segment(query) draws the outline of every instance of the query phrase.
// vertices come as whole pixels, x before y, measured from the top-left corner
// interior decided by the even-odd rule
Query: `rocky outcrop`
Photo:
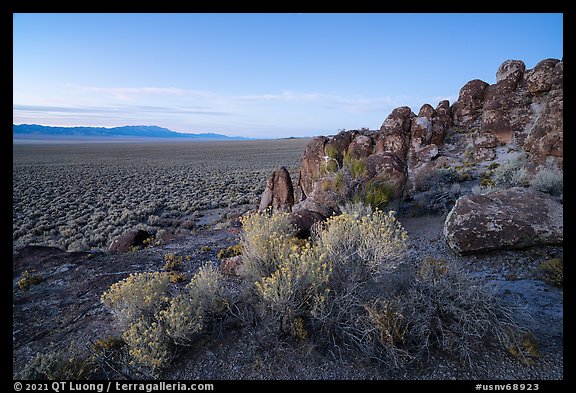
[[[465,84],[460,90],[458,100],[451,106],[447,100],[441,101],[435,108],[429,104],[423,104],[417,115],[407,106],[396,108],[386,118],[378,131],[360,130],[343,131],[331,137],[319,136],[312,139],[302,155],[293,211],[299,210],[315,212],[325,217],[338,212],[340,206],[350,199],[361,199],[367,188],[373,190],[374,185],[381,187],[377,192],[388,193],[391,201],[408,200],[425,185],[434,182],[434,177],[441,171],[469,168],[461,179],[474,179],[478,184],[485,169],[494,161],[501,164],[509,159],[509,153],[526,151],[528,155],[527,168],[532,175],[542,167],[562,169],[563,161],[563,61],[546,58],[529,71],[521,60],[508,60],[501,64],[496,73],[496,83],[492,84],[476,79]],[[264,193],[261,206],[273,206],[274,191],[271,184]],[[449,192],[443,187],[435,187],[443,193]],[[282,197],[289,200],[289,192]],[[448,176],[451,182],[455,176]]]
[[[476,161],[488,161],[496,158],[495,149],[499,146],[507,146],[515,150],[524,150],[528,152],[531,163],[535,166],[546,165],[561,169],[563,164],[563,62],[556,59],[544,59],[531,70],[526,70],[525,64],[518,60],[507,60],[498,69],[496,76],[496,83],[491,85],[478,80],[470,81],[461,89],[459,99],[452,106],[452,124],[461,132],[473,134],[474,157]],[[479,146],[475,140],[479,140],[485,146]],[[490,146],[485,143],[489,140]]]
[[[562,70],[558,73],[554,72],[556,67],[561,62],[556,59],[546,59],[539,62],[526,76],[528,90],[531,95],[536,96],[544,94],[550,91],[557,83],[558,76],[562,77]],[[561,63],[560,67],[562,67]]]
[[[529,131],[524,147],[532,161],[537,164],[543,164],[548,163],[559,168],[563,167],[563,62],[556,62],[551,59],[547,59],[538,64],[528,77],[528,86],[530,93],[534,95],[534,101],[532,105],[532,110],[537,117]],[[552,69],[551,64],[555,64]]]
[[[412,121],[415,115],[408,106],[405,106],[394,109],[384,121],[380,129],[378,141],[376,147],[376,152],[384,152],[393,154],[402,161],[405,162],[411,139],[410,133],[411,129]]]
[[[324,150],[324,146],[329,139],[323,136],[319,136],[312,139],[305,149],[301,159],[299,176],[297,186],[300,197],[300,200],[304,200],[311,192],[314,181],[319,178],[321,164],[325,155]]]
[[[282,166],[274,171],[268,180],[260,202],[259,211],[264,211],[269,208],[271,208],[273,212],[290,212],[294,203],[294,190],[290,175],[287,169]]]
[[[529,189],[516,187],[510,189],[498,191],[485,195],[467,195],[460,198],[447,216],[444,226],[444,235],[449,246],[459,254],[467,254],[495,250],[521,248],[532,246],[552,244],[563,244],[563,206],[548,195]]]
[[[460,90],[458,99],[452,106],[452,124],[456,127],[461,127],[466,130],[470,130],[480,126],[482,111],[487,88],[489,84],[481,80],[475,79],[465,84]]]
[[[112,241],[108,248],[108,253],[121,253],[128,252],[132,250],[136,247],[141,247],[146,239],[150,238],[151,234],[144,230],[131,230],[119,236]]]

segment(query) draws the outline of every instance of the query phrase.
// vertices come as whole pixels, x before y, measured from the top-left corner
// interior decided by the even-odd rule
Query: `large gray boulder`
[[[496,250],[521,248],[540,245],[561,245],[563,241],[563,206],[552,197],[546,194],[536,191],[519,187],[497,191],[484,195],[467,195],[459,198],[447,217],[444,226],[444,235],[448,244],[452,250],[461,255]]]

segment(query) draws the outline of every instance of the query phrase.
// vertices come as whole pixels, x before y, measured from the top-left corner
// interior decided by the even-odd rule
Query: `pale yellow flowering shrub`
[[[112,285],[101,297],[101,301],[113,314],[121,329],[126,329],[135,321],[141,317],[152,318],[154,314],[164,307],[169,302],[168,291],[170,280],[169,274],[162,272],[146,272],[144,273],[132,274],[125,279]]]
[[[323,224],[316,227],[311,241],[299,244],[295,241],[285,215],[272,215],[256,214],[248,217],[248,224],[244,228],[244,255],[252,254],[253,270],[248,276],[258,298],[260,314],[264,322],[298,338],[309,337],[308,328],[314,328],[321,335],[327,334],[332,338],[346,335],[351,342],[366,334],[366,330],[354,335],[347,333],[353,330],[359,315],[367,315],[361,295],[368,280],[376,275],[396,268],[406,247],[407,234],[391,213],[385,213],[377,210],[373,213],[367,206],[353,211],[362,213],[345,213],[330,218]],[[256,250],[249,249],[252,244],[256,245]]]
[[[128,329],[122,333],[122,337],[128,346],[129,355],[132,357],[131,364],[135,366],[144,366],[148,368],[155,374],[165,366],[171,359],[173,353],[170,340],[166,334],[165,327],[157,321],[148,319],[144,317],[140,317],[130,325]]]
[[[254,282],[261,277],[270,275],[277,269],[280,262],[288,257],[290,253],[290,240],[293,236],[295,232],[295,228],[288,220],[288,213],[279,212],[274,214],[262,213],[255,212],[242,217],[243,232],[241,237],[242,255],[244,264],[243,275],[250,282]]]
[[[303,316],[308,316],[312,308],[326,300],[325,295],[329,290],[328,286],[331,275],[331,265],[319,248],[308,244],[303,247],[293,246],[287,258],[281,261],[276,271],[267,277],[263,277],[255,284],[257,292],[264,305],[263,314],[274,322],[279,321],[281,331],[291,333],[296,336],[302,338],[307,336],[304,326]]]
[[[174,345],[189,345],[212,321],[214,316],[226,310],[227,302],[220,294],[221,275],[217,270],[209,266],[204,266],[194,275],[189,283],[179,291],[171,282],[171,272],[155,272],[134,274],[110,287],[101,297],[103,304],[110,309],[122,331],[122,338],[126,343],[132,366],[145,370],[149,370],[154,376],[171,361],[173,355]]]
[[[387,213],[377,210],[368,214],[358,214],[344,213],[330,218],[322,225],[316,227],[314,233],[314,240],[323,251],[327,253],[328,257],[334,264],[335,273],[341,281],[358,282],[364,281],[373,275],[395,269],[401,261],[400,257],[406,248],[407,233],[396,219],[392,211]]]
[[[193,276],[182,292],[172,298],[169,307],[158,314],[160,318],[166,327],[166,332],[169,337],[173,339],[175,343],[182,345],[190,345],[191,341],[196,337],[198,333],[202,333],[215,315],[222,313],[226,310],[227,302],[220,294],[221,282],[222,277],[218,270],[213,268],[209,265],[205,265]]]

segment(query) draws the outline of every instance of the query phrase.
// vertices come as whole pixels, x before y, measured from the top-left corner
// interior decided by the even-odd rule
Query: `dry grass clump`
[[[161,370],[168,365],[173,358],[176,345],[191,345],[199,336],[205,332],[218,315],[227,309],[227,301],[221,296],[220,273],[210,266],[201,267],[184,288],[177,289],[171,285],[170,273],[158,272],[134,274],[110,287],[101,297],[101,301],[112,313],[122,333],[122,339],[126,343],[130,366],[146,374],[158,375]]]
[[[538,269],[542,276],[545,282],[551,285],[555,286],[559,288],[563,288],[563,260],[560,258],[555,258],[546,260],[539,265]]]
[[[474,355],[484,351],[489,344],[497,344],[502,350],[515,346],[519,334],[524,332],[513,320],[513,310],[500,304],[495,296],[484,287],[481,282],[472,278],[456,266],[445,261],[427,257],[421,262],[415,279],[407,291],[398,295],[396,303],[406,328],[405,335],[405,345],[417,356],[427,355],[433,350],[438,350],[455,356],[471,364]]]
[[[70,251],[85,251],[95,248],[106,248],[113,238],[131,229],[143,229],[154,234],[166,228],[188,230],[194,213],[199,210],[232,207],[258,203],[270,172],[282,164],[294,170],[299,167],[299,157],[308,140],[297,139],[284,141],[255,141],[216,143],[200,142],[173,144],[169,143],[149,144],[85,144],[58,146],[15,145],[13,164],[13,240],[15,244],[39,244],[64,248]]]

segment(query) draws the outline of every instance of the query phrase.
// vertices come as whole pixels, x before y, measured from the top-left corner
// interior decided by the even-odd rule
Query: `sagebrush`
[[[321,347],[354,353],[385,364],[390,367],[403,367],[409,362],[426,358],[434,351],[451,354],[470,364],[475,355],[491,346],[516,353],[521,360],[530,356],[522,340],[527,332],[514,322],[513,314],[516,310],[504,306],[482,283],[454,265],[434,258],[425,258],[415,269],[399,272],[398,268],[404,262],[408,239],[406,233],[392,212],[385,213],[365,205],[350,203],[341,207],[342,214],[331,217],[313,229],[311,239],[303,244],[295,244],[285,216],[257,213],[247,221],[262,224],[244,227],[244,249],[247,253],[256,238],[260,252],[256,252],[260,269],[253,269],[246,284],[253,291],[250,300],[255,308],[259,323],[279,337],[291,336],[299,340],[311,340]],[[276,228],[263,232],[262,228]]]
[[[225,312],[228,304],[221,293],[220,273],[208,264],[198,270],[184,288],[175,287],[171,280],[172,272],[152,272],[133,274],[121,281],[112,285],[101,297],[103,304],[111,311],[122,334],[122,339],[126,343],[131,365],[139,371],[156,375],[171,362],[176,345],[190,345],[209,328],[219,314]]]

